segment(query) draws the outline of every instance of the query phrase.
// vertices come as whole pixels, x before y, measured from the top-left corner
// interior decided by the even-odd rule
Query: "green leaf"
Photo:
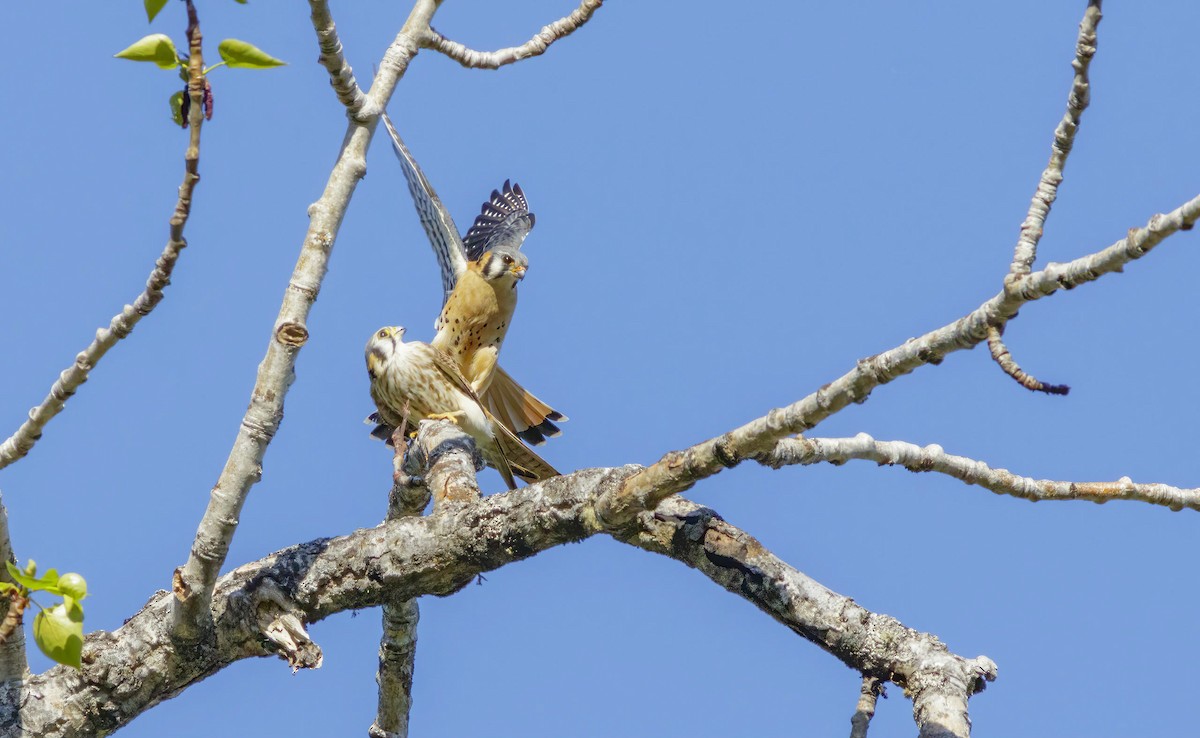
[[[219,45],[218,50],[220,55],[227,65],[234,68],[243,68],[264,69],[280,66],[286,63],[267,54],[251,44],[235,39],[225,39]]]
[[[73,572],[69,572],[59,577],[57,587],[59,591],[63,596],[77,601],[84,599],[87,595],[87,587],[86,580],[80,574]]]
[[[34,620],[33,633],[35,641],[42,652],[56,662],[77,668],[81,667],[81,656],[83,641],[83,609],[78,603],[69,599],[53,607],[39,611]]]
[[[13,583],[0,581],[0,593],[5,594],[14,591],[18,591],[19,587]]]
[[[6,561],[5,564],[8,572],[12,579],[27,590],[30,590],[38,586],[38,581],[32,574],[37,570],[31,560],[27,567],[28,573],[18,568],[10,562]]]
[[[165,7],[167,0],[144,0],[144,6],[148,18],[148,22],[152,22],[158,13]]]
[[[239,4],[247,4],[248,0],[234,0]]]
[[[172,119],[176,124],[182,127],[186,125],[183,115],[184,91],[177,91],[170,97],[169,102]]]
[[[130,46],[114,55],[114,57],[143,62],[153,62],[161,69],[173,69],[181,65],[173,41],[165,34],[153,34],[144,37]]]

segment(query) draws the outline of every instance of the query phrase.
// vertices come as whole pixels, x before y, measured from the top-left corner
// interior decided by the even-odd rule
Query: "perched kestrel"
[[[378,419],[387,425],[398,427],[405,422],[414,427],[421,419],[450,418],[473,438],[485,461],[498,470],[510,489],[515,489],[514,474],[530,483],[558,475],[556,470],[522,444],[519,438],[498,421],[484,408],[475,392],[450,358],[430,344],[402,341],[405,329],[401,327],[385,327],[375,332],[367,343],[365,355],[370,381],[370,393],[378,409]]]
[[[535,222],[522,189],[506,180],[502,190],[494,190],[463,241],[468,263],[458,278],[435,325],[437,332],[431,344],[449,355],[490,412],[507,427],[527,442],[537,445],[561,433],[554,422],[567,419],[523,388],[497,365],[498,355],[516,308],[517,284],[525,275],[529,260],[519,249]]]

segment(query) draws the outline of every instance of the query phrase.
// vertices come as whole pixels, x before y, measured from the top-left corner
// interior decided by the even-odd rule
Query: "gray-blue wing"
[[[452,218],[423,173],[386,114],[381,117],[390,136],[420,220],[427,234],[439,264],[444,291],[443,302],[448,298],[459,276],[467,267],[466,250]]]
[[[476,261],[486,252],[500,247],[519,248],[535,223],[534,214],[529,211],[527,199],[519,185],[506,180],[501,190],[493,190],[490,199],[482,205],[480,212],[463,241],[468,260]]]

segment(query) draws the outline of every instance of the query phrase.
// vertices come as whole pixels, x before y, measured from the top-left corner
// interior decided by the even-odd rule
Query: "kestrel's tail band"
[[[502,367],[496,365],[487,389],[482,396],[483,404],[503,425],[527,443],[541,446],[547,437],[557,437],[562,433],[554,421],[563,422],[568,418],[545,403],[519,385]]]
[[[494,423],[496,438],[502,452],[510,467],[513,474],[530,484],[559,475],[558,471],[521,442],[519,438],[500,423]]]

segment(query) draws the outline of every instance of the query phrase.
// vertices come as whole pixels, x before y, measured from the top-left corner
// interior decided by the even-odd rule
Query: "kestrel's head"
[[[405,328],[398,326],[391,326],[379,329],[372,335],[366,346],[365,355],[369,375],[372,379],[378,374],[382,367],[391,357],[400,343],[405,332]]]
[[[480,260],[482,277],[489,282],[506,281],[513,286],[524,277],[528,267],[527,257],[521,252],[517,246],[501,246],[484,253]]]

